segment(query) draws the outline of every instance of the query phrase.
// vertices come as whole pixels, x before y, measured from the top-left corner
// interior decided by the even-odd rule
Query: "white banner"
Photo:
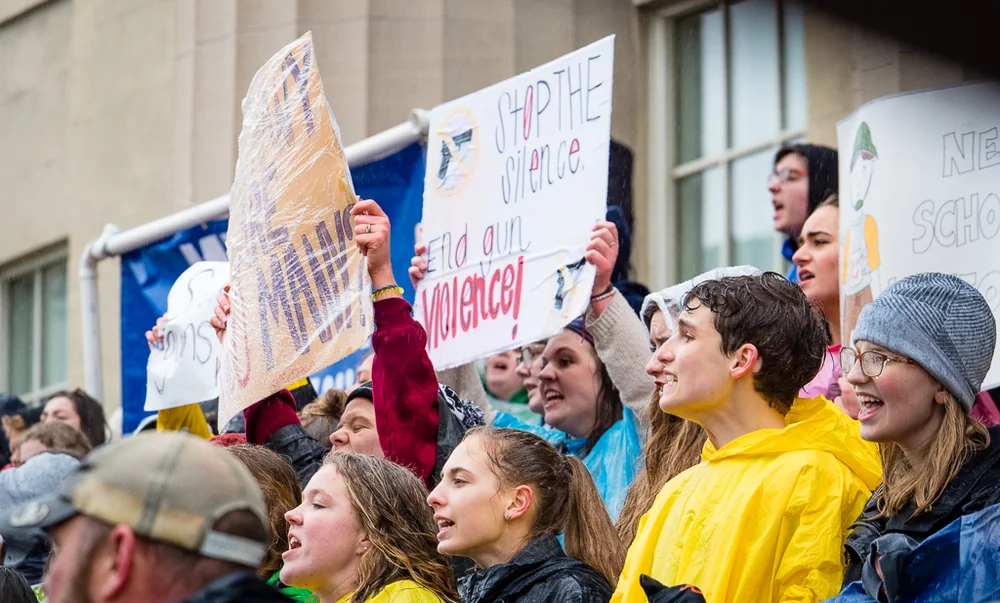
[[[179,276],[168,293],[166,322],[163,326],[163,349],[151,349],[147,367],[147,390],[144,411],[156,411],[209,400],[219,397],[219,380],[222,347],[210,322],[220,292],[230,278],[229,262],[196,262]]]
[[[872,101],[838,124],[840,175],[841,306],[844,341],[849,341],[861,308],[894,281],[910,274],[931,271],[955,274],[979,289],[997,316],[1000,305],[1000,167],[1000,83],[981,83],[893,96]],[[999,347],[983,388],[1000,386]]]
[[[593,225],[604,218],[606,211],[615,36],[611,36],[521,75],[435,108],[431,111],[423,210],[423,239],[428,245],[428,273],[416,291],[415,316],[427,330],[429,355],[439,370],[549,337],[586,310],[595,276],[594,268],[583,260]]]

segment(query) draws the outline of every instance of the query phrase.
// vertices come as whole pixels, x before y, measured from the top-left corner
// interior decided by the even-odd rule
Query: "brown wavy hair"
[[[983,424],[969,415],[954,396],[946,390],[935,395],[944,397],[945,417],[924,458],[924,462],[916,467],[896,443],[879,444],[883,468],[883,485],[875,494],[879,512],[877,517],[886,518],[896,516],[906,504],[912,501],[915,508],[914,516],[929,511],[961,468],[975,453],[988,447],[990,442],[989,432]]]
[[[620,539],[626,548],[630,546],[635,537],[640,519],[652,506],[659,492],[670,479],[700,462],[700,455],[707,438],[705,431],[697,424],[663,412],[659,407],[660,388],[656,388],[648,408],[651,426],[650,435],[645,447],[642,468],[630,487],[616,526]]]
[[[329,436],[336,431],[341,417],[345,409],[347,397],[347,393],[339,389],[331,388],[314,401],[306,405],[300,412],[300,417],[303,428],[307,433],[328,449],[332,449],[332,443]]]
[[[431,507],[426,503],[427,493],[423,483],[407,469],[383,458],[359,454],[327,454],[324,465],[332,465],[344,480],[352,507],[372,546],[363,553],[359,564],[357,586],[350,599],[351,603],[362,603],[395,581],[410,580],[429,590],[445,601],[457,603],[460,599],[453,586],[451,565],[446,557],[437,551],[436,525]]]
[[[533,490],[535,513],[530,536],[532,540],[541,536],[564,534],[566,554],[596,569],[614,587],[623,568],[626,549],[621,544],[604,503],[587,468],[579,458],[563,455],[544,439],[526,431],[486,427],[475,427],[466,432],[465,439],[475,437],[479,438],[494,473],[505,489],[527,484]]]
[[[268,579],[282,567],[282,554],[288,550],[288,534],[289,526],[285,517],[286,511],[301,505],[302,495],[297,476],[288,462],[280,455],[264,447],[246,444],[238,444],[225,448],[247,467],[261,488],[267,511],[270,536],[270,542],[264,558],[256,574],[263,579]]]
[[[38,423],[29,428],[20,439],[20,444],[34,440],[39,442],[45,446],[49,452],[67,454],[77,459],[82,459],[92,448],[89,441],[84,434],[66,424],[54,421],[47,423]]]
[[[798,285],[773,272],[758,275],[738,276],[706,281],[694,286],[683,298],[683,307],[687,312],[703,305],[712,312],[715,330],[720,334],[722,352],[728,356],[745,344],[752,344],[757,350],[761,363],[761,369],[753,375],[753,388],[773,408],[783,415],[789,411],[799,390],[814,377],[821,367],[830,339],[827,323],[820,310],[814,307]]]

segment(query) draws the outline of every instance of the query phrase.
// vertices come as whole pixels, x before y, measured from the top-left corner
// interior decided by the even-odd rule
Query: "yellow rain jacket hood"
[[[612,602],[646,602],[638,578],[644,573],[667,585],[693,584],[703,592],[708,603],[738,602],[821,601],[839,593],[844,570],[844,544],[849,527],[860,514],[873,489],[881,482],[881,467],[876,446],[860,438],[860,425],[822,397],[796,400],[785,418],[786,428],[760,430],[746,434],[717,449],[708,441],[702,451],[702,462],[675,477],[665,485],[640,523]]]

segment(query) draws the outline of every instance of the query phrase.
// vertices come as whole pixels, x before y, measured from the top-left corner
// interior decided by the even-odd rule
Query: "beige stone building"
[[[257,67],[287,42],[311,29],[325,86],[347,144],[407,120],[412,107],[428,108],[518,73],[609,34],[617,34],[612,135],[634,152],[635,263],[639,279],[656,288],[715,264],[746,262],[780,269],[779,239],[771,230],[771,212],[765,182],[776,146],[797,139],[835,145],[835,122],[869,99],[895,92],[960,81],[971,76],[966,70],[832,19],[808,6],[785,0],[289,0],[0,0],[0,377],[0,391],[14,391],[33,401],[58,388],[83,385],[80,291],[77,274],[82,249],[109,222],[126,229],[228,193],[236,160],[241,100]],[[110,409],[120,405],[119,346],[118,261],[106,261],[99,268],[105,405]]]

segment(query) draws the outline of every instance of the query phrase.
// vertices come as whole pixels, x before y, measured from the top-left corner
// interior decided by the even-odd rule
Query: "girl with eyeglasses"
[[[975,288],[955,276],[925,272],[898,280],[862,310],[855,332],[853,346],[845,346],[840,353],[842,369],[860,404],[858,415],[862,437],[879,445],[883,466],[883,485],[874,493],[846,542],[848,564],[844,584],[898,570],[907,551],[955,520],[1000,502],[1000,427],[987,428],[969,414],[991,364],[996,343],[996,323],[988,303]]]

